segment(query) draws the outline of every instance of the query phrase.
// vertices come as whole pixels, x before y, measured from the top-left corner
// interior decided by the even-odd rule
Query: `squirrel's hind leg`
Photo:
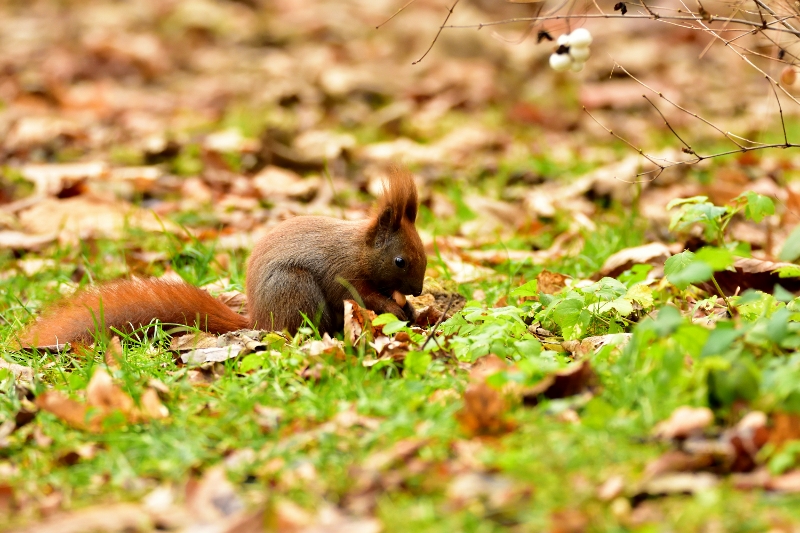
[[[275,270],[264,278],[258,281],[253,304],[257,302],[267,302],[266,306],[253,305],[251,315],[257,329],[282,331],[287,330],[293,335],[304,322],[303,314],[318,327],[320,333],[327,332],[332,334],[338,329],[335,318],[328,305],[323,291],[312,274],[303,269],[287,269]]]

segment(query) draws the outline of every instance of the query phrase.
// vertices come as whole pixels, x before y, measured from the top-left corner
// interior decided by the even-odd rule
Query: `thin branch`
[[[549,20],[594,19],[643,19],[654,20],[653,16],[645,14],[638,15],[634,14],[583,14],[581,15],[553,15],[533,17],[519,17],[475,24],[459,25],[444,25],[444,29],[481,29],[485,27],[503,25],[522,22],[537,22]],[[718,15],[710,15],[705,22],[717,22],[730,20],[731,23],[758,28],[762,28],[762,23],[743,19],[735,19]],[[687,21],[700,22],[705,20],[698,15],[659,15],[658,21]],[[771,31],[787,33],[800,37],[800,30],[791,30],[784,28],[769,27]],[[706,27],[705,31],[713,31]]]
[[[789,144],[786,128],[785,121],[779,96],[773,84],[768,82],[768,83],[773,92],[778,106],[781,124],[783,132],[784,139],[784,143],[788,148]]]
[[[700,120],[716,130],[737,146],[740,148],[745,148],[738,142],[733,137],[715,125],[713,123],[694,112],[688,110],[669,99],[661,92],[654,89],[634,76],[626,69],[621,65],[615,61],[615,67],[620,69],[632,79],[647,89],[656,94],[661,98],[675,107],[691,116]]]
[[[761,0],[753,0],[760,8],[765,10],[771,15],[777,19],[780,18],[768,5]],[[788,30],[792,32],[797,32],[797,30],[787,22],[781,20],[781,24]]]
[[[661,117],[665,124],[673,134],[685,147],[684,152],[697,156],[693,148],[682,138],[680,136],[671,125],[663,114],[658,108],[646,95],[642,95],[645,100],[652,106]]]
[[[611,135],[615,137],[626,144],[632,149],[639,153],[643,157],[650,161],[654,165],[658,167],[663,169],[663,166],[657,162],[654,158],[644,153],[644,151],[632,144],[632,143],[604,125],[598,120],[583,106],[583,111],[588,115],[599,125],[603,128]]]
[[[455,293],[452,293],[450,296],[446,307],[442,314],[437,321],[423,344],[421,345],[420,351],[423,351],[430,340],[433,338],[438,327],[444,320],[455,298]]]
[[[452,6],[448,9],[448,13],[443,23],[439,28],[437,33],[429,47],[421,57],[417,60],[411,63],[412,65],[416,65],[424,59],[433,47],[437,41],[454,10],[459,1],[460,0],[455,0]]]
[[[409,0],[407,3],[400,8],[392,15],[390,17],[380,24],[376,26],[376,29],[378,29],[390,21],[403,11],[416,0]]]

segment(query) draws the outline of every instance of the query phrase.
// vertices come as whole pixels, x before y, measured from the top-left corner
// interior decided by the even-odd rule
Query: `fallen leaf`
[[[713,455],[709,454],[695,454],[689,453],[679,450],[671,450],[666,452],[656,459],[648,463],[645,469],[645,475],[649,478],[654,478],[672,472],[694,472],[706,469],[715,463],[715,459]]]
[[[14,533],[84,533],[88,531],[92,531],[109,533],[152,530],[153,526],[149,516],[139,505],[131,504],[105,504],[100,506],[92,507],[50,517],[33,525],[14,530]]]
[[[165,405],[161,401],[156,390],[148,387],[142,395],[140,401],[143,414],[150,419],[162,419],[169,416],[169,411]]]
[[[800,470],[793,470],[778,476],[771,478],[765,485],[765,489],[787,493],[800,493]]]
[[[317,193],[321,185],[321,179],[317,177],[303,178],[298,174],[287,169],[274,166],[267,166],[252,178],[253,185],[261,197],[273,201],[277,196],[305,202],[312,200]]]
[[[104,357],[104,362],[110,370],[120,370],[120,363],[123,359],[123,351],[120,340],[118,336],[114,336],[108,345]]]
[[[556,294],[566,287],[566,282],[570,277],[562,274],[549,271],[544,269],[537,275],[538,289],[541,294]]]
[[[568,509],[566,510],[560,510],[552,512],[550,519],[551,525],[547,533],[584,533],[590,525],[589,517],[583,512],[577,509]]]
[[[463,396],[464,406],[455,415],[463,430],[471,436],[491,436],[503,434],[513,430],[515,426],[513,422],[506,420],[508,407],[500,392],[485,383],[473,383],[468,386]]]
[[[622,494],[625,486],[625,482],[623,477],[618,474],[607,479],[597,490],[597,497],[602,501],[608,502],[613,500]]]
[[[89,179],[96,179],[105,175],[108,171],[107,163],[99,162],[48,164],[29,164],[20,168],[20,174],[26,179],[34,183],[36,195],[45,196],[56,196],[65,189],[73,187],[79,183]]]
[[[622,349],[629,341],[632,335],[629,333],[616,333],[597,336],[586,337],[580,340],[563,341],[561,344],[563,348],[577,359],[594,353],[602,347],[608,345],[612,345]]]
[[[336,360],[345,360],[346,356],[343,343],[337,339],[331,338],[326,332],[320,340],[310,340],[299,346],[300,350],[313,357],[317,357],[324,356],[332,358]]]
[[[133,399],[118,386],[114,384],[110,375],[103,368],[97,368],[89,382],[86,390],[87,404],[92,407],[98,407],[105,415],[117,409],[127,416],[132,415],[135,405]]]
[[[8,370],[14,375],[15,379],[22,381],[33,381],[34,376],[34,372],[32,368],[17,364],[8,362],[0,358],[0,367]]]
[[[719,479],[715,475],[704,472],[697,472],[693,473],[672,473],[653,478],[644,483],[640,489],[640,493],[646,494],[652,496],[683,494],[693,494],[707,490],[712,488],[719,484]]]
[[[456,509],[462,509],[478,503],[483,504],[490,513],[498,513],[512,508],[518,505],[522,505],[532,496],[532,490],[516,483],[511,479],[501,474],[477,472],[467,472],[456,476],[447,485],[446,495],[449,503]]]
[[[664,262],[673,254],[665,244],[658,242],[654,242],[641,246],[623,249],[613,254],[607,258],[600,270],[593,278],[598,280],[604,277],[609,277],[616,278],[625,271],[638,264],[648,264],[663,267]]]
[[[191,351],[181,354],[180,359],[184,364],[197,365],[213,362],[221,362],[238,357],[245,351],[245,347],[241,344],[233,344],[221,347],[215,347],[192,349]]]
[[[166,230],[179,233],[180,229],[168,220],[160,219],[152,213],[135,207],[125,202],[102,199],[88,194],[64,199],[46,198],[20,213],[19,218],[22,227],[30,233],[41,234],[58,234],[61,242],[74,242],[78,240],[101,237],[121,238],[126,229],[132,227],[160,233]]]
[[[525,388],[522,394],[523,402],[527,405],[536,405],[541,397],[551,399],[564,398],[589,391],[596,381],[596,376],[587,360],[581,360],[551,374],[535,385]]]
[[[373,311],[360,307],[358,303],[353,300],[344,300],[344,337],[351,345],[355,345],[362,337],[366,332],[368,340],[375,334],[371,324],[377,316]]]
[[[6,249],[16,251],[38,251],[57,240],[57,233],[37,234],[32,234],[9,230],[2,230],[0,233],[0,249]]]
[[[193,517],[194,524],[198,526],[204,524],[212,524],[223,521],[242,512],[244,508],[244,503],[232,483],[228,480],[225,468],[220,465],[208,469],[199,480],[193,478],[186,487],[186,504]]]
[[[687,406],[683,406],[674,410],[668,419],[658,423],[653,430],[654,435],[658,438],[665,439],[683,439],[695,434],[701,433],[705,429],[713,423],[714,417],[713,412],[709,409],[705,407],[696,408]]]
[[[35,403],[38,407],[44,411],[50,412],[74,428],[94,432],[100,431],[102,420],[102,414],[96,413],[91,419],[87,420],[88,406],[71,399],[64,394],[58,391],[49,391],[37,396]]]
[[[725,295],[729,296],[740,293],[748,289],[753,289],[772,294],[776,284],[781,286],[789,292],[796,293],[800,291],[800,277],[780,277],[781,268],[796,270],[798,266],[791,263],[769,261],[753,258],[737,258],[734,262],[734,271],[725,270],[714,273],[714,277]],[[717,294],[715,287],[709,283],[704,283],[699,285],[706,291],[712,294]]]
[[[772,414],[772,427],[769,432],[769,441],[778,449],[782,448],[787,442],[795,440],[800,440],[800,415],[781,411],[777,411]]]

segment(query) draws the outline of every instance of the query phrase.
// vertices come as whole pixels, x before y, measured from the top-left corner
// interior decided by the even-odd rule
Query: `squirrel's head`
[[[368,244],[371,251],[370,272],[380,291],[390,296],[392,291],[396,290],[404,294],[421,295],[423,282],[427,264],[427,260],[421,240],[414,224],[417,216],[417,191],[411,174],[406,170],[394,167],[389,174],[388,184],[378,205],[367,234]]]

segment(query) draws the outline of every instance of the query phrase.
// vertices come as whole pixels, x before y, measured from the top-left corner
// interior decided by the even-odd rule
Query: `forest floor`
[[[745,151],[740,137],[781,145],[800,140],[799,112],[789,78],[774,92],[759,72],[706,32],[643,18],[589,20],[592,55],[582,73],[555,73],[547,64],[555,45],[517,24],[443,31],[426,55],[447,13],[443,1],[419,0],[378,29],[402,4],[383,0],[164,0],[11,1],[0,4],[0,527],[10,531],[218,531],[222,532],[595,531],[800,532],[800,268],[793,263],[800,257],[800,156],[795,148]],[[100,335],[91,347],[20,351],[15,336],[50,303],[94,283],[126,277],[180,277],[242,308],[246,258],[254,242],[284,219],[309,213],[356,220],[369,215],[388,163],[400,161],[414,173],[422,200],[417,225],[429,260],[424,294],[413,302],[421,318],[414,324],[383,315],[366,322],[349,306],[345,332],[331,339],[304,327],[295,337],[275,332],[170,337],[168,324],[150,337]],[[472,24],[531,14],[537,4],[459,2],[447,24]],[[776,80],[782,73],[778,47],[753,36],[751,59]],[[735,153],[687,164],[663,163],[728,151]],[[545,27],[554,38],[573,29],[556,20]]]

